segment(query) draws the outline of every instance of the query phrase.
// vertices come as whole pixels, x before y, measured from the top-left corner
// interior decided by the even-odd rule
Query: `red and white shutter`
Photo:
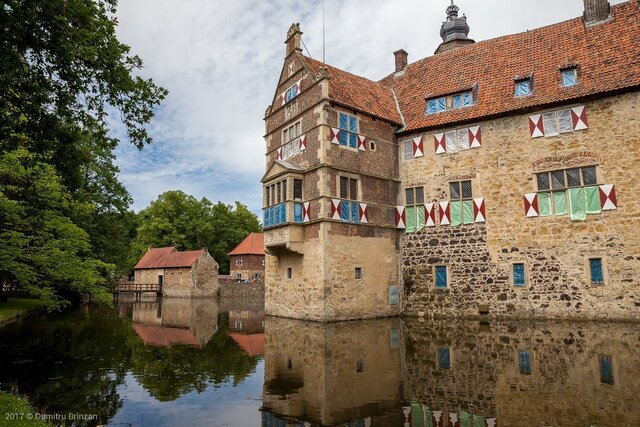
[[[296,82],[297,91],[298,95],[301,91],[301,87],[302,79],[301,79]]]
[[[405,229],[406,227],[406,214],[405,207],[403,206],[396,206],[395,213],[395,220],[396,228],[401,229]]]
[[[414,138],[413,138],[412,142],[413,152],[413,157],[423,157],[424,155],[424,151],[423,140],[422,136]]]
[[[469,135],[469,144],[470,148],[480,148],[482,145],[481,129],[480,126],[473,126],[468,129]]]
[[[473,201],[473,208],[474,222],[478,223],[482,223],[486,222],[486,218],[484,198],[474,198]]]
[[[583,130],[588,128],[587,118],[585,108],[584,106],[579,106],[571,108],[571,112],[573,128],[574,131]]]
[[[291,76],[293,73],[294,69],[294,65],[293,61],[288,64],[288,76]]]
[[[435,214],[434,203],[428,203],[424,205],[425,211],[425,225],[428,227],[432,227],[436,225],[435,220]]]
[[[363,203],[359,204],[359,222],[362,223],[368,223],[368,211],[367,204],[361,204]]]
[[[608,184],[606,185],[600,185],[599,188],[601,207],[603,211],[608,210],[617,210],[617,199],[614,185]]]
[[[281,105],[284,105],[286,102],[286,92],[287,91],[283,92],[280,96],[281,101]]]
[[[441,154],[446,153],[446,138],[444,133],[438,133],[434,135],[434,142],[435,154]]]
[[[283,149],[282,147],[281,147],[277,149],[277,160],[279,161],[283,160],[283,155],[282,157]]]
[[[340,143],[339,139],[340,129],[334,128],[330,128],[330,139],[331,143],[335,144],[339,144]]]
[[[537,193],[529,193],[524,195],[524,199],[525,217],[539,217],[539,211],[538,198]]]
[[[544,127],[541,113],[529,116],[529,121],[531,137],[533,138],[544,137]]]
[[[310,220],[310,202],[304,202],[303,205],[303,222],[309,222]]]
[[[303,151],[306,150],[306,135],[304,135],[300,137],[298,141],[299,147],[299,151]]]
[[[359,135],[357,136],[358,140],[358,150],[362,151],[366,151],[366,138],[363,136]]]
[[[445,202],[439,202],[439,207],[440,225],[450,225],[451,221],[450,209],[450,205],[448,201],[443,201]]]
[[[331,202],[331,219],[337,220],[341,220],[341,200],[337,199],[332,199]]]

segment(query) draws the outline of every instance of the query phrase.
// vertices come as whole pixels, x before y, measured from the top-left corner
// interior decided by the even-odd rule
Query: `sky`
[[[121,180],[134,198],[133,210],[140,211],[165,190],[181,190],[196,197],[233,204],[238,200],[259,215],[262,201],[261,178],[265,172],[264,113],[273,100],[276,84],[284,61],[286,33],[292,23],[300,22],[306,54],[322,60],[322,0],[119,0],[117,37],[145,62],[139,74],[148,77],[169,90],[168,98],[155,110],[155,117],[148,128],[155,143],[139,151],[129,144],[121,129],[114,123],[112,132],[122,140],[116,152]],[[403,47],[409,54],[409,63],[431,56],[441,41],[439,33],[450,0],[325,0],[325,48],[326,62],[336,67],[377,81],[394,71],[393,51]],[[455,0],[471,29],[469,37],[478,41],[536,28],[579,16],[583,13],[583,0]],[[610,0],[612,6],[624,0]]]

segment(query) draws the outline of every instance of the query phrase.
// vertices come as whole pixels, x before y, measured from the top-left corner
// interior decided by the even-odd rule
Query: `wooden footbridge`
[[[122,293],[135,293],[135,299],[140,300],[143,293],[154,293],[157,295],[162,295],[162,285],[158,283],[149,284],[145,284],[135,283],[125,282],[127,283],[119,283],[116,287],[114,291],[114,296],[117,298],[118,295]]]

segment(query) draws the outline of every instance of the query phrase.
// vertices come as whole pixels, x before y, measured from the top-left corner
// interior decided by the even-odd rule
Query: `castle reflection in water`
[[[217,325],[211,322],[211,314],[228,313],[228,333],[248,356],[264,356],[264,379],[261,417],[263,426],[401,426],[406,427],[577,426],[640,426],[640,412],[637,405],[640,392],[640,329],[638,323],[493,321],[489,323],[458,320],[389,319],[324,324],[264,316],[263,308],[249,303],[239,307],[237,302],[225,307],[225,302],[189,300],[162,302],[134,303],[132,317],[136,331],[144,339],[137,325],[167,328],[167,339],[155,337],[151,345],[167,345],[176,334],[173,329],[188,331],[193,338],[185,338],[187,345],[204,345],[216,333]]]

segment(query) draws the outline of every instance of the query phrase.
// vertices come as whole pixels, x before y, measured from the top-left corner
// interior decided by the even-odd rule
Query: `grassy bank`
[[[46,422],[42,420],[28,419],[31,418],[35,418],[35,411],[26,399],[0,391],[0,426],[31,427],[49,427],[50,425]]]
[[[37,308],[42,305],[40,300],[24,298],[9,298],[7,303],[0,303],[0,326],[15,320],[24,315],[28,312]]]

